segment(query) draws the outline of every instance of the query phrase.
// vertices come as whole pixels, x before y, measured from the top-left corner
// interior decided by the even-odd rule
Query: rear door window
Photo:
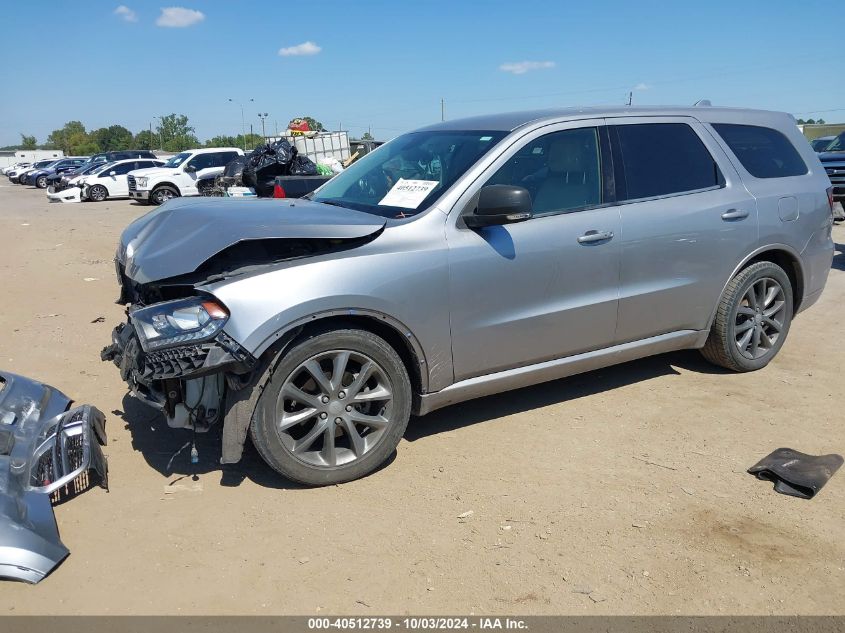
[[[759,126],[714,123],[712,126],[730,148],[747,171],[756,178],[774,178],[805,175],[808,171],[806,165],[796,149],[784,134],[775,129]]]
[[[647,123],[612,126],[616,146],[623,169],[617,175],[617,200],[622,201],[679,194],[722,186],[723,179],[717,164],[702,141],[691,127],[684,123]]]

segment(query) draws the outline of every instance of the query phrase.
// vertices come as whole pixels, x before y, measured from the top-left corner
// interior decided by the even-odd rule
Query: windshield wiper
[[[331,199],[325,199],[323,200],[317,200],[316,202],[333,206],[344,208],[348,208],[346,205],[339,201]]]

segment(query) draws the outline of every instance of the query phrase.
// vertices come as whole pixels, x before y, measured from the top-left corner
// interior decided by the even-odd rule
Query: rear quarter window
[[[746,170],[755,178],[777,178],[803,175],[808,173],[808,168],[795,147],[784,134],[777,130],[761,126],[734,124],[712,123],[712,127],[726,143]]]

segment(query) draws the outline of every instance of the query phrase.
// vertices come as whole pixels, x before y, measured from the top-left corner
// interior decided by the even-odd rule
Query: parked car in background
[[[128,321],[117,326],[102,358],[115,361],[133,393],[162,411],[170,427],[203,430],[222,421],[222,464],[239,461],[247,433],[262,458],[283,476],[315,486],[343,482],[371,473],[393,454],[412,413],[422,415],[446,405],[672,350],[697,348],[714,364],[739,373],[763,368],[780,352],[796,314],[815,304],[823,291],[833,259],[831,187],[816,156],[788,114],[728,108],[603,108],[509,113],[440,123],[398,137],[340,172],[305,200],[174,200],[132,222],[122,233],[116,256],[121,303],[128,305]]]
[[[228,163],[236,157],[244,154],[240,148],[206,148],[182,152],[172,157],[162,167],[142,170],[132,174],[128,180],[129,196],[146,204],[161,204],[170,198],[200,195],[196,185],[198,178],[221,174]]]
[[[128,160],[120,160],[104,164],[101,168],[81,177],[79,183],[83,188],[82,197],[95,202],[103,201],[109,198],[128,197],[129,193],[127,178],[128,174],[133,171],[163,166],[165,161],[149,159],[130,159]]]
[[[48,187],[48,177],[55,175],[59,175],[73,171],[77,169],[86,162],[88,157],[66,157],[55,162],[51,165],[43,169],[30,171],[26,174],[21,184],[34,186],[42,189]]]
[[[90,163],[86,162],[79,166],[74,170],[61,173],[55,173],[47,176],[47,182],[48,192],[51,193],[58,191],[66,187],[69,182],[74,179],[85,174],[90,173],[102,167],[104,163]]]
[[[828,176],[833,187],[833,197],[834,201],[845,204],[845,131],[839,135],[826,147],[825,151],[819,154],[819,158]]]
[[[91,156],[87,162],[92,163],[111,162],[135,158],[154,159],[158,157],[150,150],[118,150],[114,151],[102,152]]]
[[[75,183],[77,179],[81,176],[92,173],[101,168],[105,163],[86,163],[78,167],[73,171],[66,172],[62,174],[53,174],[47,177],[47,192],[54,193],[68,187],[71,183]]]
[[[27,162],[21,161],[23,162],[18,162],[0,169],[0,174],[7,175],[10,171],[17,170],[30,167],[32,162]]]
[[[825,151],[826,147],[837,137],[832,135],[830,136],[825,136],[814,139],[810,141],[811,146],[815,152],[820,152]]]
[[[51,159],[47,160],[37,161],[27,166],[9,170],[6,175],[11,183],[18,183],[20,177],[32,170],[38,169],[42,169],[56,162],[57,159]]]

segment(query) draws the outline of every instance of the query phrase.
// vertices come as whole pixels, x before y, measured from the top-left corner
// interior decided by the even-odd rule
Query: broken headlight
[[[190,343],[202,342],[214,337],[224,326],[229,316],[227,309],[215,300],[207,297],[195,297],[160,303],[151,306],[130,311],[129,315],[134,324],[142,348],[147,351]]]

